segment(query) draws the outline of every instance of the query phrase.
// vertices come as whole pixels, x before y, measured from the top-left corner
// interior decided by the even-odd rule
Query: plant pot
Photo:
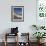
[[[43,43],[45,39],[37,39],[37,41],[39,44]]]
[[[37,43],[40,43],[40,39],[37,39]]]

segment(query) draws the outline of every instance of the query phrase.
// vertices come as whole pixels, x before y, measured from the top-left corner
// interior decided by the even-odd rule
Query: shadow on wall
[[[11,28],[7,28],[9,29],[5,29],[2,33],[2,34],[9,33],[11,32]]]

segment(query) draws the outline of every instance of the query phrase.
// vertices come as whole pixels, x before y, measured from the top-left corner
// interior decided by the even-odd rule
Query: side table
[[[18,33],[13,34],[9,33],[6,33],[5,36],[5,46],[7,46],[7,38],[8,38],[11,36],[16,36],[17,39],[14,40],[17,40],[16,44],[17,43],[15,46],[18,46],[18,37]],[[9,37],[7,37],[8,35]]]

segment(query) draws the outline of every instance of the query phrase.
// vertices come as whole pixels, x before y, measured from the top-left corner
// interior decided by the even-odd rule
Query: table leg
[[[18,33],[17,35],[17,46],[18,46]]]
[[[7,36],[5,34],[5,46],[7,46]]]

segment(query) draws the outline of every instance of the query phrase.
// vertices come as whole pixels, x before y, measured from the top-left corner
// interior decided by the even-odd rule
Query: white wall
[[[10,30],[7,30],[12,27],[17,27],[15,26],[19,27],[19,32],[29,32],[31,37],[32,35],[32,30],[30,26],[33,24],[36,24],[36,0],[0,0],[0,34],[2,34],[6,31],[10,32]],[[24,22],[11,22],[11,6],[24,6]]]

